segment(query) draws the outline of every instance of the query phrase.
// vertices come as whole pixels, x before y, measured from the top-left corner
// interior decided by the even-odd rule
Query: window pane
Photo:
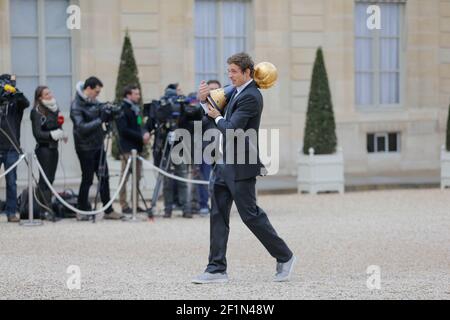
[[[398,138],[399,134],[397,133],[392,133],[390,134],[389,135],[389,152],[395,152],[399,151],[398,144]]]
[[[385,152],[386,150],[386,138],[383,136],[378,136],[377,138],[376,136],[377,146],[377,152]]]
[[[228,79],[226,72],[227,67],[226,63],[226,59],[233,54],[243,51],[247,51],[246,43],[247,27],[247,0],[226,0],[221,1],[201,0],[195,0],[195,7],[196,65],[195,67],[197,85],[200,80],[208,80],[207,76],[219,80]],[[222,21],[222,26],[218,25],[218,21]],[[218,52],[219,48],[222,48],[222,52]],[[220,11],[222,16],[218,17]],[[224,74],[220,75],[223,69]]]
[[[241,52],[245,52],[246,50],[246,39],[244,38],[227,38],[223,40],[223,48],[224,56],[225,60],[232,55]]]
[[[355,81],[356,91],[356,101],[357,105],[374,105],[373,96],[373,73],[357,73]]]
[[[217,45],[217,39],[196,39],[196,73],[197,85],[203,80],[210,80],[204,76],[205,73],[214,74],[217,78],[217,55],[216,51]]]
[[[55,96],[56,99],[61,110],[70,110],[70,104],[72,97],[72,81],[71,77],[47,77],[47,84]]]
[[[68,16],[66,12],[69,5],[69,0],[45,0],[45,15],[46,35],[69,35],[70,33],[69,29],[67,29],[66,22]]]
[[[18,75],[39,75],[38,60],[38,42],[37,38],[12,38],[12,72]]]
[[[71,73],[71,43],[70,39],[46,39],[46,50],[47,72],[47,76],[56,75],[67,75]]]
[[[246,50],[246,39],[242,38],[228,38],[223,40],[223,56],[225,60],[223,63],[224,63],[224,85],[228,85],[231,83],[228,77],[228,65],[226,62],[227,59],[234,54],[241,52],[245,52]]]
[[[33,97],[35,88],[40,84],[43,85],[49,85],[63,107],[68,108],[70,102],[72,89],[71,46],[70,32],[66,29],[66,21],[67,17],[66,10],[69,4],[68,0],[11,0],[11,24],[13,31],[11,50],[12,62],[12,72],[18,74],[18,86],[26,95],[31,101]],[[40,1],[44,4],[43,16],[39,18],[44,20],[46,37],[44,44],[45,48],[39,48],[39,40],[37,32],[38,10],[37,6]],[[46,70],[41,70],[39,64],[39,56],[40,52],[44,52],[46,61]],[[40,76],[46,75],[46,83],[39,83]],[[68,36],[65,38],[52,38],[52,36]],[[28,37],[16,37],[13,35],[27,35]],[[36,34],[34,38],[29,37],[30,33]],[[51,77],[58,75],[62,77]]]
[[[389,36],[392,37],[396,37],[400,35],[400,4],[390,3],[382,3],[378,5],[380,5],[381,13],[381,23],[382,27],[380,31],[381,37]]]
[[[218,77],[217,66],[217,57],[218,55],[217,50],[218,46],[217,39],[217,5],[215,1],[203,1],[197,0],[195,3],[195,33],[196,39],[195,54],[196,86],[203,80],[207,80]]]
[[[217,5],[215,1],[201,0],[196,0],[195,5],[195,36],[217,36]]]
[[[400,66],[400,42],[398,37],[400,36],[400,4],[393,4],[385,3],[380,5],[381,9],[381,22],[383,27],[380,32],[380,46],[379,50],[380,56],[380,104],[396,104],[400,103],[400,76],[399,72]],[[396,71],[394,72],[387,73],[383,71]]]
[[[399,86],[400,80],[399,73],[381,73],[380,78],[380,100],[381,104],[399,104]]]
[[[372,37],[372,32],[367,27],[367,20],[368,16],[366,12],[367,9],[370,4],[366,3],[356,3],[355,8],[355,36],[358,37]]]
[[[400,66],[399,59],[399,39],[380,39],[380,67],[381,71],[398,71]]]
[[[234,54],[241,52],[245,52],[247,50],[246,41],[247,6],[247,1],[237,0],[232,1],[223,1],[222,12],[223,46],[222,54],[224,61],[220,62],[224,65],[224,73],[223,78],[224,85],[230,84],[227,70],[228,66],[226,62],[227,59]]]
[[[356,79],[356,105],[370,105],[374,104],[373,97],[373,78],[374,74],[371,72],[367,72],[373,70],[372,39],[356,39],[355,43],[356,47],[355,57]],[[358,72],[363,71],[365,72]]]
[[[373,43],[372,39],[357,38],[355,42],[355,67],[357,71],[373,71],[373,49],[372,47]]]
[[[375,151],[374,134],[368,134],[367,137],[367,151],[370,153],[374,153]]]
[[[37,87],[39,84],[39,79],[36,75],[36,77],[29,77],[17,76],[17,86],[19,90],[23,92],[32,105],[34,97],[34,92]]]
[[[401,17],[401,11],[404,5],[396,3],[378,3],[381,10],[381,30],[375,32],[368,29],[366,23],[368,15],[366,11],[367,7],[370,3],[356,3],[355,8],[355,64],[356,76],[355,95],[357,105],[386,104],[400,104],[400,85]],[[379,56],[379,61],[375,61],[372,53],[376,51]],[[379,92],[370,93],[377,87],[379,87]],[[371,71],[375,71],[372,75],[361,71]],[[380,82],[378,86],[374,83],[374,79]],[[379,47],[374,47],[375,43],[379,43]],[[379,37],[379,41],[375,42],[373,41]],[[378,70],[372,70],[378,65]]]
[[[373,50],[374,42],[373,33],[367,27],[367,15],[366,10],[368,5],[363,3],[356,3],[355,10],[355,69],[356,73],[355,80],[355,99],[357,105],[375,105],[373,89],[374,91],[374,65]]]
[[[37,35],[38,26],[37,19],[37,0],[11,0],[10,3],[10,21],[11,32],[12,36],[19,35]]]
[[[246,18],[247,14],[246,9],[247,8],[246,1],[224,1],[222,9],[223,17],[222,21],[223,25],[223,34],[225,37],[230,36],[234,37],[239,36],[246,36]]]

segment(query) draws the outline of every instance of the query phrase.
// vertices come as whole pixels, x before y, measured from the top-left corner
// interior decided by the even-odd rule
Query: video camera
[[[100,103],[100,113],[106,115],[105,118],[107,119],[107,123],[111,122],[117,119],[121,116],[122,112],[121,106],[114,104],[110,102]]]
[[[16,79],[15,75],[4,74],[0,76],[0,116],[2,117],[7,113],[6,110],[9,103],[15,94],[19,92],[21,92],[16,89]]]
[[[149,118],[150,121],[156,125],[165,126],[173,130],[177,128],[180,124],[180,120],[191,121],[201,120],[203,116],[202,109],[198,104],[195,94],[192,94],[187,97],[185,96],[165,96],[158,100],[154,100],[150,103],[144,105],[144,116]]]
[[[5,74],[0,76],[0,103],[7,101],[17,92],[16,85],[16,79],[15,75],[11,75]]]

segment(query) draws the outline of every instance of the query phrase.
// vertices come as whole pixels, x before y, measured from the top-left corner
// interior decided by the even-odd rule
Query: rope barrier
[[[118,196],[125,183],[128,174],[131,168],[132,158],[130,157],[127,162],[125,170],[115,194],[111,199],[104,207],[94,211],[86,211],[80,210],[71,205],[64,200],[54,188],[48,179],[40,163],[35,155],[33,155],[40,173],[45,182],[50,190],[56,198],[63,205],[70,210],[82,215],[95,215],[103,212],[113,204],[115,200]],[[203,185],[209,185],[209,181],[195,180],[188,179],[177,176],[167,172],[154,165],[153,163],[141,157],[138,157],[142,162],[147,164],[151,169],[156,171],[169,178],[183,182],[187,183]],[[17,162],[9,168],[2,174],[1,173],[0,178],[2,178],[8,174],[18,166],[26,157],[23,153],[19,158]]]
[[[203,185],[209,185],[209,181],[197,180],[193,180],[184,178],[168,173],[165,171],[159,168],[149,161],[141,157],[137,157],[144,163],[148,163],[147,164],[151,169],[156,171],[169,178],[183,182],[187,183]]]
[[[7,169],[4,173],[0,175],[0,179],[4,177],[17,167],[21,162],[22,161],[25,159],[26,155],[21,155],[18,160],[17,162]]]
[[[116,192],[109,202],[102,208],[94,211],[83,211],[76,208],[71,205],[64,200],[53,187],[49,181],[41,165],[37,159],[35,155],[34,155],[36,162],[38,168],[45,182],[56,198],[67,208],[79,214],[84,215],[95,215],[103,212],[113,204],[115,200],[118,196],[124,184],[131,166],[131,158],[128,159],[127,163],[122,179]]]

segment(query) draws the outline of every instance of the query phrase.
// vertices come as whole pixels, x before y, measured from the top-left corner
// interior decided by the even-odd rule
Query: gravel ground
[[[7,224],[4,215],[0,219],[0,299],[252,299],[450,299],[450,195],[448,191],[432,190],[412,190],[364,192],[341,195],[290,195],[260,196],[259,203],[268,213],[276,229],[291,247],[299,259],[292,282],[280,284],[271,282],[276,263],[243,224],[233,207],[228,255],[230,283],[225,285],[196,286],[190,283],[191,277],[202,271],[207,263],[209,240],[209,222],[207,218],[183,219],[177,216],[170,220],[157,219],[155,223],[145,222],[136,223],[109,221],[100,221],[96,224],[66,220],[56,224],[48,223],[41,227],[28,228]],[[369,290],[367,286],[367,268],[372,265],[380,266],[382,287],[378,290]],[[81,290],[68,290],[66,283],[70,276],[66,269],[71,265],[78,265],[81,271]]]

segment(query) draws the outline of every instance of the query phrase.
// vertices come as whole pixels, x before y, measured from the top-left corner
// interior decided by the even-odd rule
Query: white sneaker
[[[294,255],[288,262],[284,263],[277,263],[276,272],[275,279],[274,277],[274,282],[286,282],[290,280],[295,263],[297,259]]]
[[[192,283],[197,284],[201,284],[220,283],[226,283],[229,281],[228,277],[226,273],[223,274],[219,273],[214,274],[206,272],[196,277],[192,280]]]

